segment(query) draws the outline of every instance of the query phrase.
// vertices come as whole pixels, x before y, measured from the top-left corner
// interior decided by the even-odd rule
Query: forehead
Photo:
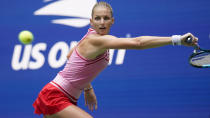
[[[101,6],[99,6],[95,8],[93,12],[93,16],[110,16],[111,18],[111,10],[109,8]]]

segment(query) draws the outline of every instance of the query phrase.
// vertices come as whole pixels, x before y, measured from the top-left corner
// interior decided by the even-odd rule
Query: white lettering
[[[118,51],[117,56],[115,64],[118,65],[119,65],[123,64],[126,50],[125,49],[121,49],[119,50]]]
[[[31,48],[32,50],[32,45],[26,45],[23,53],[22,60],[20,61],[21,52],[22,48],[22,45],[16,45],[14,49],[12,60],[12,65],[11,63],[12,69],[16,70],[16,71],[21,69],[25,70],[27,69],[30,58]]]
[[[109,65],[113,64],[112,63],[112,61],[114,53],[114,49],[110,49],[109,52]]]
[[[66,57],[68,53],[69,48],[67,44],[64,42],[59,42],[55,44],[50,50],[48,57],[48,61],[49,65],[53,68],[58,68],[62,66],[66,61]],[[57,61],[56,59],[58,51],[61,51],[60,57]]]
[[[30,61],[29,64],[29,69],[38,69],[43,66],[43,65],[45,61],[45,57],[44,56],[40,51],[45,51],[47,46],[46,43],[39,43],[35,45],[32,50],[31,54],[32,58],[36,61]]]

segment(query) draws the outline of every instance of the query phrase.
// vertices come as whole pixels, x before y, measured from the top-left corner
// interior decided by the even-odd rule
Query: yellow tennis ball
[[[22,31],[19,33],[19,41],[24,44],[30,44],[33,40],[34,36],[33,38],[33,35],[30,31],[26,30]]]

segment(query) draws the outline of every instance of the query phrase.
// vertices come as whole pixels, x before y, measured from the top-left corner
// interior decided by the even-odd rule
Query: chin
[[[102,35],[106,35],[110,32],[106,31],[104,32],[103,32],[98,33]]]
[[[106,35],[108,33],[100,33],[100,35]]]
[[[105,32],[98,32],[98,34],[103,35],[109,34]]]

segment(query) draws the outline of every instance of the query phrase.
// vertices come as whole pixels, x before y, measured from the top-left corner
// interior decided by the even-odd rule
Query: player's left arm
[[[88,105],[89,110],[93,111],[95,109],[96,110],[98,106],[97,105],[97,99],[93,88],[90,82],[84,89],[85,104],[87,107]]]

